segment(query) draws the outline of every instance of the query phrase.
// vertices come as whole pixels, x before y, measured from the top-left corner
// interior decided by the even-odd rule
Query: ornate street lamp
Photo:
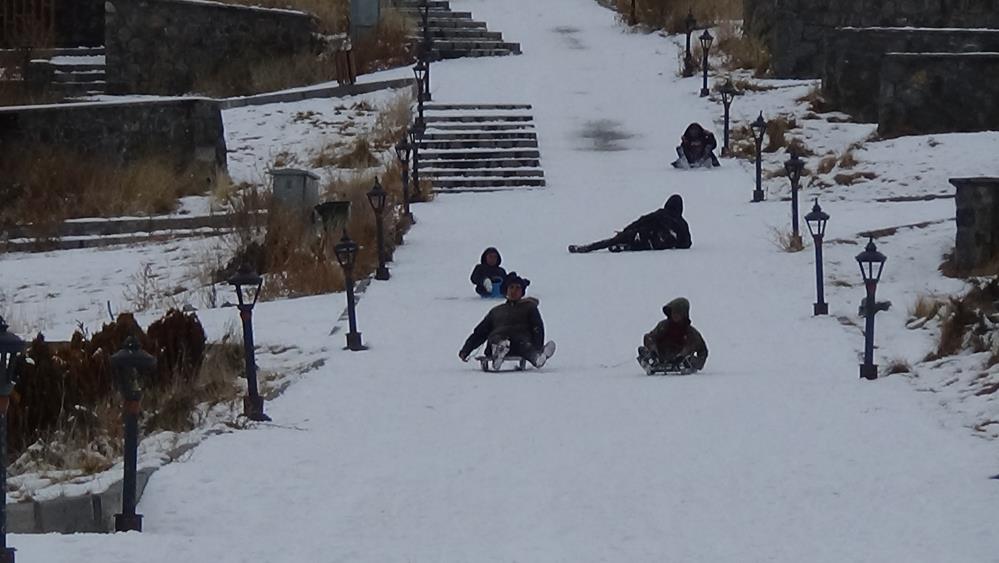
[[[377,240],[378,264],[375,275],[375,279],[382,281],[389,280],[391,276],[389,271],[385,264],[386,260],[384,248],[384,224],[383,217],[387,202],[387,193],[383,188],[378,179],[376,177],[374,185],[366,194],[367,198],[376,218]]]
[[[739,95],[738,91],[734,86],[731,79],[727,79],[723,86],[720,88],[720,92],[724,109],[724,130],[722,155],[727,157],[730,153],[730,108],[735,96]]]
[[[878,376],[878,367],[873,362],[874,336],[874,318],[877,311],[883,310],[883,306],[875,301],[877,285],[880,279],[886,259],[886,256],[878,251],[872,237],[871,237],[864,251],[857,255],[856,259],[860,267],[866,288],[866,298],[862,309],[865,315],[865,338],[864,363],[860,365],[860,377],[869,380],[875,380]]]
[[[700,95],[701,97],[705,97],[709,96],[710,92],[708,88],[708,62],[709,52],[714,38],[706,28],[703,33],[699,38],[702,47],[703,55],[702,61],[703,73],[703,83]]]
[[[233,277],[228,280],[229,284],[233,286],[237,296],[237,305],[242,323],[244,346],[245,374],[247,381],[247,394],[244,398],[243,403],[244,409],[243,413],[249,420],[258,421],[268,421],[272,420],[264,412],[264,402],[258,391],[257,374],[255,359],[255,349],[252,324],[252,313],[259,296],[263,280],[249,264],[244,263]]]
[[[697,23],[696,19],[693,15],[691,9],[685,19],[686,41],[683,75],[685,77],[690,77],[694,75],[694,62],[691,47],[691,36],[696,27]]]
[[[359,246],[352,240],[344,229],[342,240],[334,247],[336,258],[344,272],[348,309],[349,331],[346,336],[347,348],[352,351],[360,351],[366,349],[361,340],[361,334],[356,329],[356,318],[354,288],[353,271]]]
[[[411,211],[410,207],[409,166],[412,149],[409,140],[409,132],[407,130],[395,146],[395,152],[401,168],[401,177],[403,189],[403,213],[410,224],[415,224],[415,219]]]
[[[762,202],[764,199],[764,193],[762,189],[762,144],[768,125],[761,112],[759,116],[750,126],[751,131],[754,139],[756,151],[756,164],[755,187],[752,202]]]
[[[430,66],[425,57],[420,56],[414,65],[413,70],[414,76],[417,82],[418,92],[418,114],[422,120],[424,111],[423,102],[432,101],[431,98],[429,83],[429,72]]]
[[[804,167],[804,163],[799,157],[796,150],[791,149],[791,158],[785,162],[785,169],[791,184],[792,229],[791,244],[797,248],[801,248],[802,242],[799,229],[798,208],[798,192],[800,188],[800,180]]]
[[[410,129],[409,134],[409,144],[411,148],[411,154],[412,170],[411,174],[412,180],[412,190],[413,198],[417,200],[422,200],[420,177],[420,158],[419,149],[425,130],[425,125],[419,118]]]
[[[7,464],[7,418],[10,396],[19,377],[18,370],[26,344],[21,338],[7,331],[9,327],[2,317],[0,317],[0,484],[6,492]],[[0,563],[15,563],[15,549],[7,545],[6,501],[0,505]]]
[[[830,216],[822,210],[816,198],[811,212],[805,215],[805,219],[813,240],[813,244],[815,248],[815,260],[817,300],[813,307],[813,313],[815,316],[828,314],[828,305],[824,300],[823,262],[822,245],[827,223]]]
[[[157,365],[156,358],[141,349],[137,336],[131,335],[125,341],[122,348],[112,355],[110,359],[124,403],[124,427],[125,433],[124,456],[124,475],[122,495],[122,513],[114,515],[115,532],[142,531],[142,515],[136,514],[137,493],[136,488],[138,433],[138,418],[141,411],[141,400],[143,387],[141,378],[149,374]]]

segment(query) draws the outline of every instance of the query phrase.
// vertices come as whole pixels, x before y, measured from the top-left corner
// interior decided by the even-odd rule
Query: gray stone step
[[[529,122],[533,121],[532,115],[504,114],[457,114],[455,115],[425,115],[425,120],[427,124],[434,123],[473,123],[488,122],[492,123],[515,122]]]
[[[106,79],[106,75],[104,71],[89,71],[91,72],[77,73],[60,73],[58,72],[53,75],[54,82],[61,83],[92,83],[97,82],[104,83]]]
[[[437,60],[443,60],[465,58],[496,57],[503,56],[517,55],[521,52],[507,49],[497,50],[483,50],[478,49],[474,50],[455,50],[433,51],[433,58]]]
[[[434,30],[457,29],[481,29],[485,30],[487,27],[487,23],[470,19],[431,18],[427,21],[432,34]]]
[[[423,142],[440,141],[470,141],[479,140],[483,141],[500,140],[537,140],[537,134],[533,132],[478,132],[462,133],[425,133],[422,138]]]
[[[422,167],[420,172],[421,176],[434,177],[501,177],[505,178],[510,177],[544,177],[543,170],[539,168],[509,168],[487,169],[423,169]]]
[[[521,187],[543,187],[547,184],[543,178],[435,178],[432,182],[434,190],[444,190],[469,189],[482,190]]]
[[[421,171],[425,164],[427,169],[492,169],[515,168],[538,168],[540,165],[540,158],[513,158],[490,160],[486,159],[468,160],[440,160],[423,163],[421,157]]]
[[[428,17],[431,21],[437,19],[472,19],[472,12],[460,11],[452,11],[448,9],[435,8],[431,7]],[[402,7],[398,11],[403,15],[412,19],[416,20],[419,25],[422,21],[424,10],[421,8]]]
[[[462,111],[485,110],[508,110],[512,111],[523,110],[532,110],[532,104],[490,104],[486,103],[474,104],[452,104],[428,103],[424,105],[424,111]]]
[[[56,56],[100,56],[105,55],[105,51],[104,47],[78,47],[76,48],[35,49],[32,50],[31,55],[34,58],[50,58]],[[17,53],[17,50],[5,49],[0,49],[0,54],[10,54]]]
[[[430,34],[432,39],[474,39],[483,40],[502,41],[503,37],[501,32],[491,31],[478,28],[474,29],[431,29]],[[410,37],[414,40],[422,40],[422,34],[415,34]]]
[[[469,149],[485,149],[489,148],[500,149],[525,148],[534,148],[538,147],[538,143],[536,139],[528,139],[514,140],[472,140],[424,141],[420,143],[420,150],[446,150]]]
[[[519,51],[520,47],[518,43],[514,43],[492,40],[480,40],[471,38],[463,39],[453,39],[449,38],[445,39],[434,40],[432,44],[433,50],[438,51],[469,50],[504,50]]]
[[[74,72],[105,71],[107,65],[101,64],[63,64],[47,63],[52,67],[54,71],[67,73]]]
[[[64,95],[71,96],[102,94],[106,92],[106,81],[96,81],[92,82],[55,82],[51,85],[61,91]]]
[[[440,151],[420,152],[419,157],[422,162],[428,163],[436,161],[463,160],[493,160],[516,159],[540,159],[540,151],[527,149],[523,150],[517,149],[509,150],[473,150],[451,151]]]
[[[429,4],[430,10],[443,10],[450,9],[450,4],[448,0],[397,0],[394,2],[397,8],[406,9],[421,9]]]
[[[428,131],[434,130],[451,132],[462,131],[480,132],[503,131],[519,131],[523,130],[534,129],[534,124],[529,122],[522,122],[518,123],[435,123],[426,125]]]

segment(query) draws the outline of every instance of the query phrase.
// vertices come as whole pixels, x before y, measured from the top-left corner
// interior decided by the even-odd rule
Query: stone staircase
[[[103,47],[89,48],[79,48],[53,49],[36,52],[37,57],[30,62],[30,73],[34,76],[43,78],[55,92],[60,93],[66,98],[104,94],[106,90],[105,52]]]
[[[422,19],[423,8],[429,4],[428,26],[433,45],[432,56],[434,60],[470,57],[503,56],[521,53],[519,43],[504,42],[501,32],[488,31],[486,23],[474,20],[470,12],[457,12],[451,11],[448,0],[396,0],[395,5],[403,15],[416,22],[418,29],[413,39],[418,40],[423,38]]]
[[[525,187],[533,188],[544,187],[546,183],[540,163],[540,152],[532,114],[526,113],[532,109],[531,105],[511,104],[453,104],[429,103],[424,106],[427,129],[420,143],[420,176],[431,179],[435,192],[491,191]]]

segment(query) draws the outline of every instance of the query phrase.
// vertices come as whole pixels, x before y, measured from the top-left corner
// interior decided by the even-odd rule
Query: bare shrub
[[[824,113],[829,111],[828,105],[824,98],[820,86],[816,85],[810,89],[808,93],[796,100],[799,103],[807,103],[809,110],[815,113]]]
[[[725,20],[741,19],[743,15],[743,0],[706,0],[695,2],[682,2],[674,0],[646,0],[636,4],[637,23],[655,29],[663,29],[671,33],[681,33],[685,31],[685,20],[690,9],[697,19],[699,27]],[[613,6],[619,14],[619,20],[630,24],[631,0],[613,0]]]
[[[771,227],[771,240],[776,247],[785,252],[792,253],[799,252],[805,248],[801,237],[795,238],[790,229],[785,229],[777,227]]]
[[[213,71],[201,71],[195,73],[192,87],[192,91],[208,96],[219,97],[243,96],[332,81],[338,77],[333,59],[329,57],[322,57],[312,53],[300,53],[294,55],[261,59],[249,59],[230,61],[220,69]]]
[[[766,129],[767,143],[763,148],[763,152],[775,152],[788,145],[787,131],[798,128],[797,122],[794,118],[783,115],[780,115],[767,121],[767,131]]]
[[[817,172],[820,174],[827,174],[832,171],[835,167],[837,163],[837,158],[834,156],[825,156],[819,163],[817,167]]]
[[[919,294],[915,302],[910,307],[908,312],[911,319],[930,319],[936,317],[945,303],[946,302],[937,297],[931,295]]]
[[[221,0],[223,3],[303,11],[316,16],[320,23],[320,30],[325,33],[341,33],[347,31],[350,13],[349,6],[349,0]]]
[[[886,365],[882,372],[882,376],[892,375],[906,373],[912,373],[912,367],[910,363],[903,358],[893,358]]]
[[[868,172],[863,172],[841,173],[835,175],[833,179],[839,185],[852,185],[863,180],[873,180],[879,176],[873,172]]]
[[[720,24],[716,40],[717,50],[723,58],[723,68],[730,70],[745,69],[753,71],[755,77],[765,76],[769,70],[770,64],[770,55],[766,47],[760,39],[743,33],[737,25],[729,20]]]
[[[373,33],[361,38],[354,47],[355,63],[358,75],[406,65],[414,60],[415,55],[412,51],[412,42],[413,24],[396,10],[390,8],[382,11],[382,17]]]
[[[839,160],[838,168],[847,169],[852,169],[859,163],[855,156],[853,148],[852,147],[846,151]]]

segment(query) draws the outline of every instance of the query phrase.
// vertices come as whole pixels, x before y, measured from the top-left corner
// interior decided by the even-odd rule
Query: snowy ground
[[[434,101],[533,103],[549,189],[445,196],[414,208],[419,221],[397,253],[392,282],[372,284],[358,311],[368,352],[342,352],[342,332],[327,336],[344,299],[339,295],[261,304],[258,311],[258,342],[295,344],[327,361],[267,406],[276,424],[210,438],[183,459],[154,474],[139,509],[145,516],[145,534],[11,537],[22,558],[57,563],[82,560],[167,562],[320,561],[954,561],[999,561],[991,513],[998,500],[994,443],[974,437],[966,419],[901,377],[861,382],[857,368],[862,339],[854,323],[862,288],[853,256],[861,250],[861,230],[953,217],[953,202],[886,203],[883,196],[951,192],[946,177],[988,172],[996,134],[934,136],[958,161],[931,156],[924,138],[872,144],[856,156],[880,177],[854,186],[807,189],[803,201],[820,194],[830,219],[827,257],[829,317],[810,317],[814,288],[811,252],[784,254],[772,244],[772,229],[790,222],[780,178],[768,180],[769,201],[751,205],[751,168],[733,160],[707,173],[676,172],[666,166],[680,132],[692,119],[708,124],[720,115],[719,105],[697,97],[699,80],[675,78],[676,46],[662,37],[625,33],[612,14],[589,0],[456,0],[451,7],[469,11],[524,47],[521,57],[450,61],[434,64]],[[455,358],[462,340],[491,304],[474,297],[466,277],[483,247],[499,245],[506,266],[529,278],[559,352],[542,373],[487,375]],[[964,283],[941,278],[935,269],[954,239],[952,221],[903,231],[878,241],[889,260],[879,294],[896,305],[878,318],[878,361],[926,354],[932,334],[904,329],[908,306],[919,292],[960,290]],[[705,373],[689,378],[646,378],[632,359],[642,334],[661,318],[660,305],[679,294],[691,298],[693,320],[712,350]],[[684,196],[695,247],[686,252],[568,255],[565,245],[604,237],[675,192]],[[804,128],[814,150],[843,152],[871,127],[808,120]],[[811,87],[806,84],[738,99],[734,119],[751,120],[758,111],[797,111],[793,100]],[[614,123],[622,150],[598,151],[580,137],[598,121]],[[210,326],[232,318],[231,310],[202,311]],[[5,281],[17,267],[8,256],[0,263]],[[371,78],[404,77],[404,68]],[[766,164],[774,170],[785,156],[776,154]]]

